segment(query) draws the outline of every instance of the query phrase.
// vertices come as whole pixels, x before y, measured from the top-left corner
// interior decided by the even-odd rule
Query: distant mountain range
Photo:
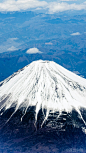
[[[67,69],[85,78],[86,78],[86,53],[84,48],[82,51],[74,52],[67,51],[63,50],[64,51],[50,49],[44,48],[38,48],[38,49],[43,52],[40,54],[41,53],[28,54],[25,52],[29,49],[27,48],[28,49],[19,50],[17,51],[4,53],[0,54],[0,81],[4,80],[5,79],[11,75],[15,72],[22,68],[28,64],[29,64],[33,61],[40,60],[40,59],[45,60],[49,60],[54,61],[59,64],[66,68]]]
[[[0,13],[0,27],[1,31],[0,36],[0,81],[4,80],[6,78],[33,61],[42,59],[43,60],[49,60],[54,61],[59,64],[71,71],[73,71],[79,75],[86,78],[86,39],[85,41],[86,33],[86,22],[85,18],[86,16],[84,11],[75,12],[62,12],[52,15],[54,14],[47,14],[34,12],[30,11],[25,11],[27,12],[11,12],[13,13],[8,12]],[[34,47],[39,49],[42,53],[43,54],[26,54],[27,49],[34,48]]]

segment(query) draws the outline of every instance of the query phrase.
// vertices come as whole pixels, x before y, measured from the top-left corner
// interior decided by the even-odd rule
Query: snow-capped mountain
[[[50,116],[54,116],[53,122],[54,120],[58,120],[62,115],[64,111],[67,114],[71,114],[74,109],[78,114],[78,118],[83,121],[84,125],[86,125],[85,120],[83,116],[82,109],[86,110],[86,79],[82,78],[71,72],[67,70],[61,66],[52,61],[46,61],[38,60],[40,61],[35,61],[28,65],[11,76],[0,83],[0,108],[1,116],[7,110],[11,108],[15,108],[10,117],[8,120],[9,121],[12,116],[20,109],[20,110],[22,110],[21,122],[25,115],[28,110],[29,107],[34,107],[34,111],[35,123],[37,122],[38,116],[40,110],[42,111],[43,117],[41,124],[41,128],[42,127],[44,123],[48,120]],[[51,120],[48,125],[52,126]],[[65,119],[63,115],[63,120],[67,120]]]

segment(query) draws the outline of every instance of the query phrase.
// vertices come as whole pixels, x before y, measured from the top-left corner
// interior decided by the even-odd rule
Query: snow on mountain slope
[[[22,121],[22,119],[26,113],[29,106],[36,106],[35,113],[35,120],[37,120],[37,116],[39,112],[40,108],[44,114],[45,118],[42,124],[43,126],[43,124],[47,119],[51,110],[52,113],[59,112],[58,118],[61,115],[62,111],[66,111],[68,113],[75,109],[78,113],[80,117],[83,121],[85,125],[85,122],[80,111],[81,107],[86,109],[86,80],[67,70],[61,66],[52,61],[46,61],[38,60],[40,61],[35,61],[30,64],[22,69],[15,73],[11,76],[0,83],[0,110],[6,110],[14,106],[15,106],[15,110],[13,114],[12,114],[10,118],[11,118],[14,113],[19,109],[24,108],[23,111],[23,115],[21,119]],[[44,113],[44,109],[46,110],[46,114]]]

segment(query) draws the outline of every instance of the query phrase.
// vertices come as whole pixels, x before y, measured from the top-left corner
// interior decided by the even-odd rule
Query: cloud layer
[[[32,0],[5,0],[4,2],[0,3],[0,11],[22,11],[30,9],[35,9],[40,8],[41,9],[45,7],[46,5],[47,7],[47,2],[46,1]]]
[[[53,13],[65,11],[70,10],[84,10],[82,9],[86,10],[86,0],[85,2],[77,3],[76,4],[76,0],[71,0],[71,4],[70,2],[69,4],[70,0],[62,0],[50,2],[48,2],[45,0],[46,1],[34,0],[6,0],[0,3],[0,11],[20,11],[31,10],[29,9],[34,10],[47,10],[45,11],[46,13],[48,9],[48,13]]]
[[[84,2],[80,4],[74,3],[70,4],[66,2],[56,3],[58,2],[51,2],[48,7],[49,11],[49,13],[53,13],[65,11],[70,10],[86,10],[86,3]]]

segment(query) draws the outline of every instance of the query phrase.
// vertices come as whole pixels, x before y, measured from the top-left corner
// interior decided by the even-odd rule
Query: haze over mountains
[[[35,60],[43,59],[44,60],[52,60],[70,70],[86,78],[86,66],[85,68],[86,62],[86,38],[85,40],[86,34],[86,29],[85,12],[81,11],[73,13],[69,12],[63,12],[56,14],[48,14],[40,13],[29,11],[25,12],[8,12],[0,13],[0,21],[1,19],[0,26],[1,30],[0,39],[0,81],[4,80],[4,79],[12,74],[16,71]],[[35,54],[35,52],[32,54],[28,54],[26,53],[29,48],[36,48],[40,51],[39,54]]]

